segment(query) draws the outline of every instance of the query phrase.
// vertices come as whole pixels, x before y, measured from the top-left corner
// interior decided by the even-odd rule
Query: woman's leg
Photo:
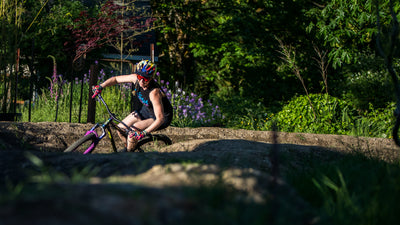
[[[139,116],[136,112],[133,112],[130,114],[121,121],[129,127],[132,127],[136,122],[141,121],[141,120]],[[118,135],[125,145],[126,147],[127,140],[124,134],[118,132],[117,131]],[[127,129],[121,122],[118,126],[123,129]]]

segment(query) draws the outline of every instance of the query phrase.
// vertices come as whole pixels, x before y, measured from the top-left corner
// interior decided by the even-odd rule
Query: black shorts
[[[152,118],[155,120],[156,118],[154,114],[155,113],[150,112],[150,111],[147,106],[143,106],[137,114],[139,115],[140,119],[144,120],[147,119]],[[172,118],[172,113],[164,112],[164,121],[159,128],[155,129],[157,130],[161,130],[166,128],[171,124]]]

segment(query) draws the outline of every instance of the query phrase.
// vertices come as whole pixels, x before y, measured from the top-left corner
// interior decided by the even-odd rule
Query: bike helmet
[[[148,60],[142,60],[136,64],[136,71],[135,73],[141,76],[148,78],[152,78],[156,72],[156,64],[155,64]]]

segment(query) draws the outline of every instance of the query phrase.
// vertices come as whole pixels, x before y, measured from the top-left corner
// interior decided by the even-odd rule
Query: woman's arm
[[[137,79],[137,78],[136,74],[132,74],[128,75],[123,75],[112,77],[108,79],[101,84],[99,85],[103,88],[110,86],[112,86],[119,83],[135,83]]]
[[[155,121],[147,128],[144,130],[149,133],[155,130],[159,127],[161,126],[164,121],[164,111],[162,101],[162,97],[160,89],[156,88],[150,94],[150,101],[152,102],[154,113],[156,117]]]

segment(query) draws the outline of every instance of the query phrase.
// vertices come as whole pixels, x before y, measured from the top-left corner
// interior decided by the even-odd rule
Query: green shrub
[[[357,116],[357,112],[354,107],[353,107],[346,102],[335,97],[330,96],[326,94],[310,94],[309,96],[315,112],[315,116],[312,108],[306,95],[293,98],[288,104],[284,106],[280,112],[276,115],[275,119],[278,123],[278,127],[281,131],[290,132],[306,132],[315,133],[338,134],[345,134],[349,133],[354,125],[354,122]]]
[[[377,72],[365,71],[353,73],[347,77],[343,85],[346,90],[342,98],[344,99],[359,109],[364,110],[368,110],[371,104],[376,108],[383,108],[389,102],[394,101],[394,92],[393,85],[389,77],[385,75],[387,71],[383,70],[381,72]]]
[[[369,106],[369,110],[363,114],[363,116],[359,118],[355,121],[355,126],[353,126],[353,130],[348,134],[352,135],[361,136],[375,137],[388,138],[392,138],[392,129],[395,122],[395,118],[393,114],[395,107],[395,103],[390,103],[385,108],[379,109],[375,109],[371,103]]]
[[[268,112],[268,108],[260,102],[256,102],[248,99],[247,97],[243,97],[239,95],[233,95],[228,98],[222,98],[214,99],[220,107],[225,117],[224,124],[226,127],[242,129],[255,130],[265,130],[265,124],[268,120],[273,114]]]

